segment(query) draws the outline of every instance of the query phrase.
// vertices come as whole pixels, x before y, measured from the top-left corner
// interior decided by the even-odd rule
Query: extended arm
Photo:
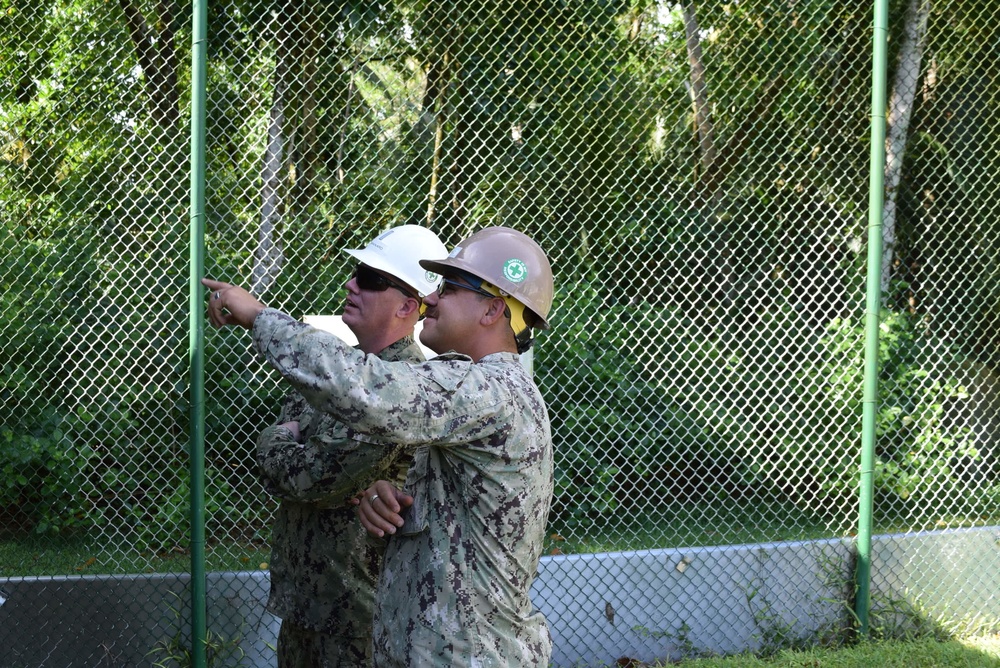
[[[468,442],[485,437],[507,422],[513,409],[507,386],[493,381],[484,371],[464,356],[440,357],[422,364],[410,364],[383,361],[355,350],[333,335],[308,326],[272,309],[266,309],[257,316],[253,328],[254,345],[259,354],[318,409],[350,424],[353,431],[365,435],[364,440],[446,445]]]

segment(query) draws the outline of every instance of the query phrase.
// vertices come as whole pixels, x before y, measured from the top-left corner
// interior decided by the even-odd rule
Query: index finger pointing
[[[211,290],[217,290],[230,287],[228,283],[227,283],[204,277],[200,282],[206,287]]]

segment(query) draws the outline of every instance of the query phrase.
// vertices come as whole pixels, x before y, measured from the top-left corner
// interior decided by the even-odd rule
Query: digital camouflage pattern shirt
[[[257,439],[257,460],[260,477],[267,491],[281,500],[273,523],[268,610],[284,620],[310,630],[347,638],[370,638],[374,608],[374,591],[382,559],[382,547],[369,539],[346,500],[378,479],[396,480],[402,485],[412,450],[397,444],[363,443],[348,436],[347,427],[331,415],[317,412],[296,392],[286,399],[275,425],[264,430]],[[388,361],[424,361],[424,355],[412,337],[406,337],[382,350],[377,356]],[[279,425],[291,421],[299,421],[301,443],[295,441],[291,431]]]
[[[553,487],[552,443],[547,412],[537,387],[514,353],[493,353],[475,363],[463,355],[447,354],[423,363],[387,363],[354,350],[335,337],[302,324],[277,311],[268,308],[259,314],[252,329],[255,349],[318,409],[350,425],[349,434],[369,444],[419,444],[404,489],[415,497],[404,527],[389,539],[377,591],[374,630],[374,657],[376,666],[548,666],[552,641],[544,618],[532,605],[528,594],[540,558]]]

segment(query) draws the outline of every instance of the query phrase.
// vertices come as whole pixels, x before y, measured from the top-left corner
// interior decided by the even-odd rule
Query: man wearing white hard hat
[[[277,648],[279,668],[370,666],[374,590],[383,550],[367,537],[345,501],[380,477],[403,481],[413,453],[406,447],[362,442],[351,437],[349,424],[311,408],[297,391],[286,399],[276,424],[264,430],[258,438],[257,458],[261,479],[267,491],[280,500],[273,527],[268,610],[282,619]],[[403,225],[384,232],[362,249],[345,250],[359,262],[345,287],[347,293],[341,319],[358,339],[357,349],[386,361],[424,361],[424,356],[414,338],[414,329],[422,310],[422,298],[437,289],[441,277],[420,267],[417,260],[446,257],[446,248],[432,231],[416,225]]]

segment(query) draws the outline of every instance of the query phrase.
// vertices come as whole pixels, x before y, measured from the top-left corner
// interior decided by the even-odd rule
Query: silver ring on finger
[[[213,299],[215,300],[219,300],[221,297],[221,293],[220,291],[216,291],[214,294]]]
[[[373,506],[375,502],[379,497],[379,495],[377,494],[373,494],[369,499],[370,504]]]

